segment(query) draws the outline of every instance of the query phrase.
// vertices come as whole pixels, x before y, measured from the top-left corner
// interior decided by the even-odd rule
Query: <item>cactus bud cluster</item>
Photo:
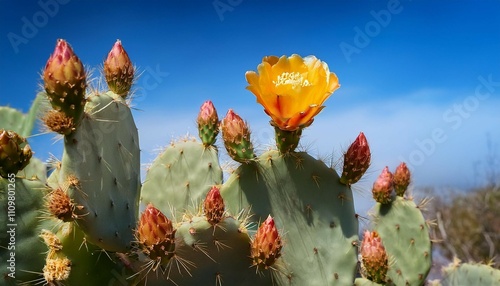
[[[219,120],[217,112],[212,102],[209,100],[204,102],[200,109],[199,116],[198,114],[197,121],[200,138],[205,147],[213,145],[219,132]]]
[[[382,283],[386,282],[386,276],[388,269],[388,257],[385,249],[383,245],[380,237],[376,231],[371,232],[367,230],[364,233],[364,237],[361,246],[360,252],[362,259],[362,263],[364,275],[369,279],[377,283]]]
[[[254,156],[253,145],[250,140],[250,131],[246,122],[237,114],[230,108],[225,117],[221,123],[222,135],[224,143],[229,155],[236,161],[242,163],[246,163],[254,159],[255,155]]]
[[[344,155],[344,162],[343,169],[340,181],[342,183],[349,186],[359,181],[364,174],[370,166],[371,156],[371,152],[365,135],[361,132],[355,140],[349,147],[347,151]]]
[[[159,210],[151,204],[149,204],[141,216],[137,230],[138,241],[143,247],[144,252],[153,260],[158,260],[165,263],[172,257],[175,245],[175,231],[171,221]]]
[[[56,111],[64,113],[65,116],[72,118],[75,124],[78,124],[83,114],[85,102],[85,94],[87,83],[86,74],[82,63],[71,47],[65,40],[59,39],[53,53],[49,58],[46,64],[43,75],[44,83],[44,87],[52,106]]]
[[[213,225],[218,223],[224,218],[225,208],[224,202],[219,190],[218,186],[213,186],[208,193],[204,202],[204,211],[208,222]]]
[[[127,53],[124,49],[122,45],[120,40],[117,40],[113,46],[106,59],[104,63],[104,74],[107,83],[110,90],[121,96],[125,98],[128,94],[130,90],[133,83],[134,77],[135,69]]]
[[[0,176],[6,178],[12,173],[15,174],[19,171],[23,169],[28,165],[29,161],[32,156],[32,152],[30,147],[27,143],[25,138],[12,131],[8,131],[0,128]]]
[[[254,262],[258,269],[267,269],[272,266],[281,255],[281,250],[283,245],[281,238],[275,225],[274,219],[269,215],[267,219],[263,222],[259,228],[253,241],[251,247],[251,256]]]
[[[394,174],[390,172],[387,166],[386,166],[373,185],[372,192],[373,198],[378,202],[382,204],[386,204],[390,203],[393,199],[393,190],[395,190],[397,196],[403,197],[410,183],[411,179],[411,175],[409,170],[406,164],[403,161],[396,169]]]

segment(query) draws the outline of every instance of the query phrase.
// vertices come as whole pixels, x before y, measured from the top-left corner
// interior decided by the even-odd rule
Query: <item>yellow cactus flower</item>
[[[275,56],[270,56],[264,57],[262,63],[257,66],[258,73],[249,70],[246,74],[246,78],[249,85],[247,89],[251,91],[257,97],[257,101],[264,107],[265,111],[272,119],[272,124],[285,131],[292,131],[309,126],[313,121],[314,117],[324,108],[323,104],[326,100],[336,89],[340,87],[337,76],[329,71],[328,65],[318,59],[314,56],[308,56],[303,58],[296,54],[289,57],[283,56],[279,58]]]

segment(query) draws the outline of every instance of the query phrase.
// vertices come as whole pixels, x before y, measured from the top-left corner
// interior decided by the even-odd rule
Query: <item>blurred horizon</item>
[[[328,64],[331,71],[338,75],[341,86],[325,103],[326,107],[303,133],[302,146],[315,156],[338,162],[342,154],[361,131],[365,133],[372,151],[372,164],[367,177],[357,186],[367,198],[373,181],[387,164],[392,171],[402,161],[406,161],[414,175],[413,188],[427,187],[469,189],[486,183],[488,170],[499,171],[500,117],[500,22],[496,14],[500,9],[500,1],[471,2],[467,1],[440,2],[430,1],[339,1],[333,2],[216,0],[212,1],[88,1],[66,0],[12,1],[0,1],[1,8],[0,29],[2,34],[0,65],[6,70],[0,78],[0,103],[27,112],[41,81],[40,74],[59,37],[66,39],[85,65],[94,68],[93,77],[100,76],[99,68],[116,39],[120,39],[141,75],[136,82],[133,104],[142,153],[141,162],[145,165],[152,161],[160,148],[187,134],[197,136],[195,120],[201,104],[208,99],[213,100],[221,119],[230,107],[251,124],[253,142],[262,150],[272,145],[274,137],[269,118],[246,87],[244,72],[255,69],[265,55],[314,55]],[[54,134],[41,134],[38,129],[30,140],[37,157],[47,160],[53,154],[60,159],[62,148],[59,143],[54,143]]]

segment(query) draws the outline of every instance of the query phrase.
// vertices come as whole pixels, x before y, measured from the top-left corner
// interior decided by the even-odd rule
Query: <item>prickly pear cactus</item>
[[[336,75],[329,71],[327,64],[312,56],[303,58],[298,55],[264,57],[256,71],[246,72],[247,86],[270,117],[276,133],[276,148],[259,155],[254,150],[248,123],[230,109],[221,122],[211,101],[204,102],[196,120],[201,141],[187,138],[170,144],[151,165],[141,189],[138,133],[129,107],[135,68],[118,39],[104,63],[104,76],[111,91],[87,93],[87,74],[82,63],[66,40],[58,40],[43,73],[45,92],[38,95],[49,102],[53,109],[46,112],[42,119],[48,129],[63,135],[64,152],[47,181],[44,166],[35,159],[25,170],[31,151],[24,140],[5,131],[0,138],[0,176],[0,201],[6,208],[0,216],[0,258],[6,283],[65,285],[249,285],[423,285],[431,264],[431,246],[427,225],[418,206],[403,196],[410,181],[409,169],[402,163],[393,176],[386,167],[371,191],[378,202],[374,209],[374,230],[366,232],[361,248],[358,236],[358,216],[355,212],[351,186],[360,180],[370,165],[371,153],[364,133],[359,135],[344,155],[344,167],[340,177],[334,169],[304,152],[296,151],[303,129],[311,125],[328,97],[340,86]],[[38,100],[27,117],[0,107],[0,123],[26,131],[31,131]],[[220,129],[229,157],[240,164],[224,181],[215,142]],[[10,219],[16,219],[16,277],[9,271],[11,239]],[[13,193],[14,186],[16,213],[10,216]],[[139,218],[139,200],[147,207]],[[359,264],[364,278],[356,278]],[[492,271],[492,281],[496,281],[497,273]]]
[[[168,217],[182,219],[182,214],[187,211],[196,212],[197,208],[213,185],[220,185],[222,182],[222,171],[219,165],[218,154],[216,147],[212,146],[206,146],[194,139],[186,139],[173,142],[158,156],[148,170],[141,192],[141,200],[144,204],[153,203]]]
[[[284,244],[281,257],[276,266],[277,273],[275,280],[278,285],[351,285],[356,271],[357,257],[358,225],[355,215],[351,189],[339,183],[339,177],[335,171],[306,153],[292,153],[285,155],[273,150],[260,155],[254,162],[241,165],[221,188],[221,192],[230,213],[237,213],[243,209],[249,209],[253,215],[250,219],[256,223],[263,221],[270,214],[274,217],[277,226],[283,233]]]
[[[250,267],[252,263],[250,256],[250,238],[243,223],[232,217],[226,217],[217,224],[210,224],[204,216],[196,216],[183,223],[177,228],[176,255],[171,262],[169,272],[171,281],[180,285],[202,285],[207,284],[212,285],[270,285],[272,280],[272,273],[259,271],[254,267]],[[181,270],[176,269],[181,265]]]
[[[45,243],[47,248],[43,275],[47,283],[61,283],[67,285],[77,285],[85,281],[85,284],[92,285],[109,285],[108,283],[113,280],[112,271],[119,271],[118,264],[112,261],[110,256],[94,245],[87,243],[83,232],[74,223],[70,222],[59,223],[53,222],[55,231],[44,229],[41,231],[40,236]]]
[[[374,228],[379,234],[389,255],[389,260],[388,281],[397,285],[423,285],[432,264],[431,255],[431,243],[428,226],[423,216],[419,207],[410,199],[397,196],[390,204],[383,204],[377,203],[373,210],[373,216]]]
[[[488,265],[471,263],[462,263],[456,258],[454,262],[453,262],[442,270],[443,274],[443,278],[441,282],[443,286],[449,286],[470,285],[487,286],[500,285],[500,270],[495,269]]]
[[[85,114],[75,132],[64,137],[64,149],[59,177],[59,187],[68,186],[68,194],[78,207],[75,212],[79,226],[86,234],[88,241],[106,250],[125,252],[130,249],[131,243],[134,239],[133,230],[137,221],[140,185],[140,177],[139,144],[137,131],[129,107],[123,98],[111,92],[89,95],[85,109]]]

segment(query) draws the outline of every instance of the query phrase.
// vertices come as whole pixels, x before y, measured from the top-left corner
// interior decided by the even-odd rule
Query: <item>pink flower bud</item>
[[[389,171],[387,166],[386,166],[373,185],[372,191],[373,197],[376,201],[382,204],[387,204],[392,201],[393,181],[393,174]]]
[[[219,121],[217,112],[212,102],[207,100],[201,107],[197,120],[198,125],[199,135],[204,145],[207,146],[213,145],[219,132]]]
[[[134,77],[135,69],[127,53],[124,49],[122,45],[120,40],[117,40],[108,55],[104,63],[104,74],[110,90],[123,97],[126,97],[133,83]]]
[[[235,113],[230,109],[221,123],[222,135],[226,149],[231,157],[236,161],[243,163],[246,163],[253,159],[254,159],[253,146],[250,140],[250,131],[247,125],[240,116]]]
[[[73,118],[77,123],[80,120],[85,102],[86,76],[83,65],[80,60],[73,51],[70,45],[65,40],[59,39],[53,53],[48,60],[43,74],[44,86],[52,106],[55,110],[64,112],[67,116]]]
[[[362,268],[364,276],[373,281],[377,283],[382,283],[386,282],[386,276],[388,269],[388,257],[385,249],[383,245],[380,237],[376,231],[371,232],[367,230],[364,233],[364,237],[361,246],[360,252],[362,259]]]
[[[342,184],[351,185],[359,181],[369,167],[371,159],[371,154],[369,146],[365,136],[362,131],[355,140],[350,146],[347,151],[344,155],[344,163],[342,175],[340,180]]]
[[[253,241],[251,247],[251,256],[256,266],[261,269],[266,269],[274,264],[276,260],[281,256],[282,241],[275,225],[273,218],[269,215],[267,219],[263,222],[259,228]]]
[[[411,175],[406,163],[402,162],[396,169],[393,180],[395,189],[397,195],[402,197],[406,191],[410,183],[411,179]]]
[[[223,199],[221,195],[218,187],[213,186],[208,193],[204,202],[204,207],[205,215],[207,219],[212,225],[219,223],[223,219],[225,211],[225,205]]]
[[[165,259],[168,260],[172,256],[175,245],[175,230],[173,229],[172,222],[159,210],[151,204],[149,204],[144,212],[142,213],[137,230],[137,235],[139,243],[144,247],[144,252],[152,259]]]

